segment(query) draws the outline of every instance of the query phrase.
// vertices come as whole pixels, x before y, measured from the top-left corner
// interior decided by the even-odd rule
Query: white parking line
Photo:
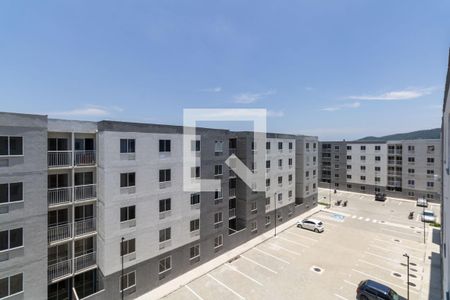
[[[293,241],[283,237],[278,237],[279,239],[284,240],[291,243],[307,248],[309,248],[309,246],[305,245],[302,244],[295,241]]]
[[[354,283],[347,280],[344,280],[344,282],[355,287],[359,286],[358,285]]]
[[[337,294],[335,294],[333,295],[340,299],[344,300],[348,300],[348,299],[344,297]]]
[[[362,220],[363,218],[364,217],[359,217],[358,220]]]
[[[380,255],[365,251],[364,253],[372,256],[380,258],[384,260],[386,260],[392,263],[399,264],[403,262],[400,261],[391,259],[384,256],[380,256]]]
[[[404,245],[400,243],[395,243],[388,241],[376,238],[374,240],[381,242],[388,243],[392,245],[398,246],[398,247],[402,248],[406,248],[412,250],[414,250],[422,252],[424,251],[424,249],[412,247]]]
[[[239,270],[238,270],[236,266],[229,264],[231,263],[226,263],[225,266],[226,266],[230,269],[240,274],[246,278],[261,286],[263,286],[264,285],[260,282],[254,279],[250,276],[244,273]]]
[[[371,221],[374,223],[376,223],[378,221],[375,219]]]
[[[390,250],[383,247],[378,246],[374,245],[369,245],[369,247],[376,248],[377,248],[384,251],[394,253],[398,253],[396,254],[402,255],[404,254],[404,250],[396,251]],[[414,259],[422,262],[423,260],[423,259],[416,256],[410,255],[411,258],[415,258]]]
[[[358,216],[354,215],[353,214],[352,219],[354,219]]]
[[[200,300],[204,300],[201,296],[197,294],[194,290],[187,285],[184,286],[195,296]]]
[[[270,257],[286,264],[290,264],[291,263],[287,261],[276,256],[269,253],[258,248],[253,248],[253,250],[255,250]]]
[[[374,279],[385,283],[392,286],[397,286],[395,287],[399,288],[403,290],[405,290],[407,289],[403,286],[398,285],[390,282],[383,279],[379,278],[376,277],[366,273],[355,269],[352,269],[353,271],[361,274],[369,278],[373,278]],[[410,292],[413,293],[418,294],[418,292],[410,289]]]
[[[256,265],[260,266],[260,267],[269,271],[275,274],[278,274],[278,272],[272,269],[257,262],[245,256],[241,255],[240,257],[255,264]]]
[[[217,279],[210,274],[208,272],[207,276],[208,276],[222,286],[231,292],[239,298],[245,300],[245,297],[242,296],[232,289],[226,285],[222,282]]]
[[[283,232],[286,233],[302,238],[310,240],[316,242],[318,242],[318,240],[298,234],[291,232],[290,233],[287,229],[286,231]]]
[[[419,233],[414,234],[412,233],[408,233],[395,230],[383,228],[381,228],[381,230],[391,232],[402,234],[409,235],[407,236],[421,237],[417,234]]]
[[[366,222],[370,221],[370,218],[366,218],[365,220]]]
[[[268,244],[272,246],[272,247],[280,249],[292,254],[297,256],[301,256],[300,254],[296,252],[289,249],[283,247],[276,244],[269,243],[271,244]]]
[[[381,265],[374,264],[370,262],[360,259],[357,260],[365,264],[378,268],[382,270],[384,270],[390,273],[390,272],[394,271],[394,270],[380,266]],[[399,273],[403,276],[407,276],[399,272],[396,273]]]

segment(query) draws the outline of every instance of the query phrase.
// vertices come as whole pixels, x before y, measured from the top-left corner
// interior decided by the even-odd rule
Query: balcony
[[[229,198],[235,198],[236,196],[236,189],[234,188],[230,188],[229,191]]]
[[[75,150],[75,159],[74,161],[76,166],[85,166],[94,165],[96,162],[96,151],[94,150]]]
[[[48,151],[48,166],[51,167],[68,167],[72,165],[72,152],[70,151]]]
[[[76,273],[92,267],[96,267],[96,252],[91,252],[74,258],[74,272]]]
[[[62,261],[48,266],[48,281],[51,282],[55,281],[56,279],[64,277],[72,274],[72,260],[68,260]]]
[[[74,192],[75,202],[80,201],[94,199],[97,197],[96,190],[96,184],[89,184],[87,185],[83,185],[75,186],[74,188]]]
[[[229,211],[229,219],[235,218],[236,216],[236,208],[230,208]]]
[[[91,233],[94,233],[96,230],[96,225],[95,218],[89,218],[81,220],[75,222],[74,225],[74,234],[75,236],[79,236]]]
[[[72,224],[68,223],[69,224],[63,224],[54,226],[50,226],[48,229],[48,243],[52,243],[72,238]]]
[[[55,206],[59,205],[68,204],[72,202],[72,187],[60,187],[62,188],[58,188],[48,189],[48,205],[51,206]]]

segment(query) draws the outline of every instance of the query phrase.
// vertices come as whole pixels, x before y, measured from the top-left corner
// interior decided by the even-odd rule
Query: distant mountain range
[[[435,129],[422,130],[405,133],[402,133],[389,135],[378,137],[370,136],[357,140],[358,141],[376,141],[399,140],[403,140],[426,139],[439,139],[440,137],[441,128],[433,128]]]

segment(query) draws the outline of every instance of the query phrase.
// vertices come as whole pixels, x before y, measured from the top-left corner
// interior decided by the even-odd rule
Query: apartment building
[[[0,118],[0,214],[1,233],[0,268],[0,299],[10,296],[14,299],[111,299],[133,299],[239,245],[312,208],[317,205],[318,157],[318,142],[316,137],[268,133],[264,142],[255,138],[251,132],[234,132],[220,129],[198,128],[188,142],[192,159],[189,166],[189,180],[220,179],[219,188],[214,191],[188,190],[184,188],[183,152],[186,140],[181,126],[130,123],[110,121],[90,122],[55,120],[42,116],[1,113]],[[224,163],[231,154],[235,154],[243,163],[265,182],[265,190],[256,190],[249,186]],[[264,154],[264,160],[255,159],[257,153]]]
[[[441,138],[442,138],[442,169],[440,174],[442,181],[441,222],[441,247],[440,251],[441,255],[441,280],[442,290],[441,299],[450,300],[450,268],[449,251],[448,247],[450,244],[450,213],[449,209],[450,203],[450,129],[450,50],[449,55],[447,74],[444,94]]]
[[[320,187],[372,194],[379,192],[385,193],[393,197],[399,197],[413,199],[424,197],[431,201],[440,201],[439,179],[437,175],[441,173],[441,149],[440,140],[422,140],[409,140],[378,142],[320,142]]]

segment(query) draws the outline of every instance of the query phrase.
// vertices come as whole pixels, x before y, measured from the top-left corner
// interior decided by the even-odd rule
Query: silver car
[[[417,203],[416,205],[420,207],[428,207],[428,201],[424,198],[419,198],[417,199]]]
[[[317,233],[321,232],[320,233],[324,231],[324,225],[322,221],[315,219],[308,218],[310,219],[306,219],[297,222],[297,227],[304,229],[310,230],[315,232]]]
[[[436,221],[436,217],[433,211],[431,210],[424,210],[421,217],[422,222],[434,223]]]

